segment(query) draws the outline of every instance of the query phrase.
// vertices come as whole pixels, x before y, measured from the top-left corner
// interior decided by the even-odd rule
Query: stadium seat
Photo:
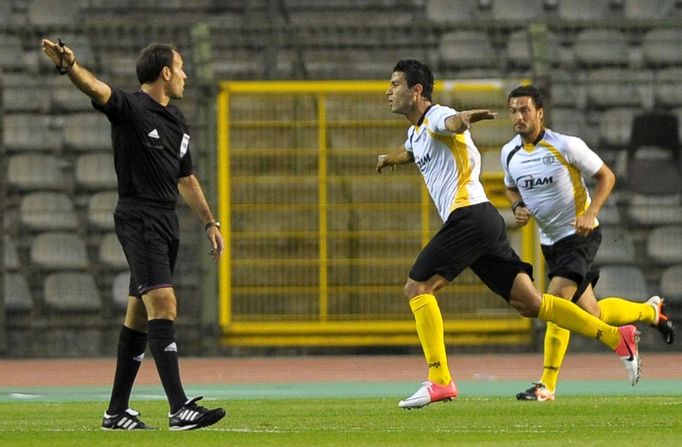
[[[516,20],[531,21],[534,19],[539,19],[544,17],[544,0],[493,0],[491,7],[491,14],[493,19],[503,21]]]
[[[605,1],[583,0],[557,0],[557,14],[560,19],[565,20],[601,20],[608,16],[610,7],[609,2]]]
[[[615,296],[629,299],[638,300],[646,299],[649,295],[647,286],[644,275],[640,268],[632,265],[605,265],[600,268],[600,277],[595,288],[595,294],[598,299]]]
[[[51,79],[48,83],[50,90],[47,99],[49,99],[50,107],[53,113],[65,113],[87,111],[93,110],[90,98],[82,92],[73,86],[69,80],[61,77]],[[79,56],[80,58],[80,49]]]
[[[613,107],[602,112],[599,117],[599,135],[600,147],[622,149],[626,151],[629,147],[631,142],[631,134],[633,127],[633,121],[636,113],[638,113],[638,109],[629,107]]]
[[[509,60],[509,64],[513,67],[518,68],[530,68],[532,64],[532,53],[528,30],[523,29],[512,31],[507,39],[507,56]],[[559,39],[555,33],[549,32],[547,36],[548,53],[549,61],[552,66],[558,65],[561,60],[561,51]]]
[[[610,68],[598,68],[588,72],[587,77],[587,99],[590,107],[606,109],[613,107],[638,107],[643,103],[637,86],[639,82],[638,79],[634,79],[632,72],[626,69]]]
[[[682,304],[682,264],[676,264],[678,265],[673,265],[666,268],[662,271],[660,279],[660,292],[663,297],[670,302],[674,302],[678,305]]]
[[[29,112],[46,113],[49,108],[49,88],[41,77],[35,77],[25,72],[19,73],[5,72],[3,75],[3,105],[5,113],[24,112]]]
[[[6,148],[10,151],[44,151],[55,152],[61,149],[62,145],[62,140],[61,129],[56,128],[54,119],[48,115],[25,113],[9,113],[3,115],[4,129],[4,141]]]
[[[92,276],[86,273],[74,272],[55,272],[46,276],[43,285],[44,298],[46,306],[52,310],[67,312],[91,312],[98,311],[101,307],[101,299],[99,291]]]
[[[669,149],[661,146],[640,146],[628,155],[626,177],[628,189],[633,192],[652,195],[661,195],[678,193],[682,192],[682,171],[679,165],[679,158],[673,155]]]
[[[114,168],[113,155],[113,151],[104,153],[88,153],[80,155],[76,161],[75,175],[77,186],[90,190],[116,189],[117,185],[117,180]]]
[[[649,260],[657,264],[675,264],[682,263],[682,228],[677,225],[671,225],[653,228],[649,233],[646,240],[646,255]]]
[[[91,228],[97,231],[110,231],[114,229],[113,213],[115,209],[118,199],[118,195],[117,191],[103,191],[92,194],[88,200],[87,219]]]
[[[80,23],[80,2],[69,0],[30,0],[28,8],[28,16],[29,22],[33,25],[41,26],[52,25],[72,25]]]
[[[583,108],[585,101],[586,89],[583,82],[578,82],[575,75],[571,69],[560,69],[558,68],[553,70],[550,76],[550,85],[548,94],[548,98],[551,103],[552,107],[558,107],[575,108],[579,109]]]
[[[47,270],[68,269],[86,269],[89,265],[85,243],[77,234],[64,232],[48,232],[38,234],[31,240],[30,255],[30,261],[34,267]]]
[[[27,312],[31,310],[33,306],[33,302],[27,281],[21,274],[15,273],[5,273],[4,278],[4,299],[5,311],[11,314],[16,313]]]
[[[679,88],[679,82],[682,77],[682,67],[669,67],[656,70],[654,87],[655,103],[657,107],[669,108],[673,108],[682,106],[682,89]]]
[[[113,278],[111,285],[111,299],[116,309],[123,310],[127,308],[129,293],[130,273],[127,271],[116,274]]]
[[[462,21],[469,21],[477,18],[479,11],[479,0],[427,0],[425,6],[425,14],[427,19],[433,23],[444,23],[444,24]]]
[[[682,29],[676,28],[655,28],[647,32],[643,37],[641,48],[643,57],[646,64],[654,67],[677,66],[682,65],[682,48],[679,44],[682,40]]]
[[[107,233],[102,238],[99,245],[98,254],[99,260],[101,264],[109,269],[120,270],[129,268],[125,256],[115,233]]]
[[[23,46],[20,37],[16,35],[10,35],[2,33],[0,41],[0,68],[5,72],[11,72],[15,71],[20,72],[24,69],[24,61]],[[1,3],[9,3],[7,2],[0,2]]]
[[[634,227],[647,227],[671,224],[682,224],[682,196],[679,194],[652,194],[628,193],[627,214],[629,223]],[[652,183],[656,180],[652,178]]]
[[[675,11],[675,4],[676,0],[648,0],[644,1],[640,0],[619,0],[624,2],[623,9],[624,17],[633,20],[639,20],[660,19],[669,18]]]
[[[64,190],[66,186],[65,178],[60,167],[60,159],[54,155],[24,154],[10,156],[8,166],[7,183],[10,188],[15,188],[22,191],[45,190]]]
[[[442,34],[438,47],[440,66],[446,69],[449,68],[457,69],[468,68],[490,68],[498,65],[498,58],[488,35],[485,31],[453,31]]]
[[[632,129],[630,145],[630,151],[633,152],[639,148],[645,146],[653,146],[660,147],[668,151],[667,155],[677,160],[679,159],[680,143],[678,118],[673,112],[662,110],[652,110],[638,113],[632,121]]]
[[[618,66],[623,67],[629,64],[630,51],[628,42],[626,36],[619,30],[598,28],[600,29],[587,28],[579,32],[576,38],[574,49],[576,61],[580,66],[591,67]]]
[[[78,221],[72,201],[66,194],[53,192],[37,192],[26,195],[22,198],[20,208],[20,220],[23,227],[33,231],[78,230]]]
[[[600,211],[598,216],[598,220],[602,229],[606,227],[610,229],[618,226],[622,224],[623,220],[619,209],[612,197],[612,199],[606,202]]]
[[[112,151],[111,130],[109,122],[103,114],[95,112],[89,113],[77,113],[64,116],[63,128],[64,134],[64,144],[66,148],[78,151],[96,150],[107,151]]]
[[[567,135],[582,137],[586,126],[584,113],[576,108],[567,108],[555,107],[546,112],[546,119],[549,127],[556,132]]]
[[[633,239],[627,231],[621,228],[612,226],[604,225],[600,212],[599,220],[602,233],[602,242],[597,253],[595,260],[596,265],[614,264],[629,265],[634,264],[636,259],[635,254],[635,245]]]
[[[6,1],[4,2],[0,2],[0,25],[7,25],[11,23],[12,19],[12,2]]]
[[[2,235],[3,239],[4,255],[3,254],[5,270],[12,271],[16,270],[20,267],[20,263],[19,258],[16,247],[12,239],[9,235]]]

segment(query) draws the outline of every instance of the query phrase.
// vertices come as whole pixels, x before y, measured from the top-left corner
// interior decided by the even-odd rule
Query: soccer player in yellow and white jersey
[[[434,402],[450,400],[457,396],[457,389],[449,370],[444,341],[443,320],[434,294],[469,267],[493,291],[507,301],[524,316],[550,321],[586,336],[598,339],[615,351],[623,361],[632,384],[639,379],[639,356],[637,346],[637,332],[634,326],[615,327],[608,325],[571,302],[552,295],[539,293],[531,283],[532,267],[520,259],[508,242],[504,220],[488,200],[479,179],[480,155],[468,130],[473,123],[496,117],[488,110],[458,111],[432,103],[433,76],[428,66],[416,60],[401,60],[394,67],[386,94],[392,112],[403,115],[412,123],[404,146],[395,152],[379,155],[376,168],[378,172],[387,167],[414,162],[418,165],[444,224],[419,255],[409,274],[404,290],[415,318],[417,331],[428,366],[428,378],[415,393],[399,402],[401,408],[419,408]]]
[[[533,86],[521,86],[511,92],[508,99],[510,116],[516,136],[501,149],[501,161],[507,193],[516,221],[520,225],[526,225],[532,215],[538,224],[542,251],[549,268],[550,283],[547,292],[578,304],[583,309],[607,323],[618,326],[638,322],[645,322],[657,328],[669,344],[673,342],[674,328],[664,309],[664,300],[656,295],[642,304],[615,297],[606,298],[597,302],[593,290],[600,273],[592,265],[602,239],[597,216],[615,184],[615,176],[606,164],[578,137],[560,134],[543,126],[544,109],[541,91]],[[530,388],[517,394],[517,400],[554,401],[559,371],[569,342],[570,331],[548,321],[544,345],[544,367],[541,379]],[[584,181],[584,174],[596,180],[593,200]]]

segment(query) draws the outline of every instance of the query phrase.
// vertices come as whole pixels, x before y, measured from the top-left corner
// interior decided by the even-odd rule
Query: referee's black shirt
[[[105,114],[111,123],[115,167],[118,183],[119,203],[135,204],[174,209],[177,201],[178,193],[178,179],[192,174],[192,163],[189,147],[189,130],[182,112],[173,105],[163,106],[141,91],[130,93],[117,89],[112,89],[111,97],[105,105],[101,106],[93,103],[94,107]]]

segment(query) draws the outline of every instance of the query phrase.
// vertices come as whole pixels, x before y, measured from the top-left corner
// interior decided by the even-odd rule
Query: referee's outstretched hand
[[[63,44],[53,42],[48,39],[42,39],[41,43],[43,51],[57,67],[62,67],[64,70],[70,67],[74,64],[76,57],[72,49],[62,43]]]

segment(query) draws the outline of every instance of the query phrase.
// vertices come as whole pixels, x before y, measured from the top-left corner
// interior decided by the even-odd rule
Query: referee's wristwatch
[[[216,221],[212,222],[210,222],[205,224],[205,231],[207,231],[210,229],[208,228],[214,227],[218,228],[220,230],[221,225],[220,222]]]

